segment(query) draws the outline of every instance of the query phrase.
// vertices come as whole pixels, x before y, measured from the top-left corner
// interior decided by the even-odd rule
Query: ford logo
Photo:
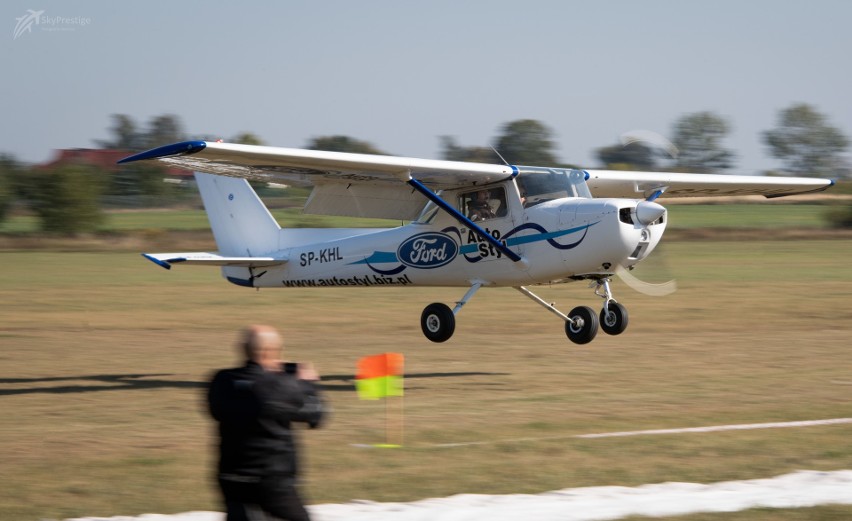
[[[398,259],[405,265],[417,268],[435,268],[446,265],[454,259],[458,252],[458,247],[455,241],[448,235],[437,233],[428,232],[412,236],[401,244],[397,251]]]

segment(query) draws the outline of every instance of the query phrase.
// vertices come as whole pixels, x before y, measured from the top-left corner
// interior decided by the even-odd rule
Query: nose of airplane
[[[666,213],[666,209],[662,206],[654,202],[646,201],[642,201],[636,204],[636,216],[638,221],[643,225],[647,226],[654,222]]]

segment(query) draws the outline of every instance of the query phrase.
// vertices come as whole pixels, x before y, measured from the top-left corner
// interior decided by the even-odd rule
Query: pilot
[[[469,216],[471,220],[476,221],[488,219],[496,217],[494,210],[491,205],[490,198],[490,190],[479,190],[475,195],[473,200],[469,204]]]

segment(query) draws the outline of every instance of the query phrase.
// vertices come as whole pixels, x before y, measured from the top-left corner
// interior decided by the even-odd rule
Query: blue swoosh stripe
[[[506,239],[506,241],[509,246],[532,243],[556,238],[586,230],[597,223],[597,222],[573,228],[554,232],[541,233]]]
[[[368,257],[362,260],[357,261],[350,263],[350,265],[361,264],[375,264],[382,263],[399,262],[399,261],[395,252],[383,252],[377,251]]]

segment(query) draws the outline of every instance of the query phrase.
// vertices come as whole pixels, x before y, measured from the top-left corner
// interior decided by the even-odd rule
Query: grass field
[[[390,502],[464,493],[528,493],[579,486],[630,485],[668,481],[712,481],[769,477],[799,469],[830,470],[852,468],[852,425],[598,439],[571,438],[582,433],[852,417],[852,266],[852,241],[672,242],[635,275],[653,280],[676,277],[680,290],[669,297],[647,297],[615,282],[616,297],[630,309],[631,327],[620,337],[601,336],[587,347],[569,344],[557,319],[511,289],[484,289],[459,314],[456,336],[445,344],[433,345],[421,336],[418,320],[423,305],[458,300],[460,289],[250,290],[226,284],[212,268],[159,269],[132,253],[3,252],[0,274],[0,448],[4,482],[0,496],[0,520],[58,519],[83,515],[109,516],[221,509],[212,482],[213,436],[203,403],[204,385],[213,370],[238,362],[233,346],[238,328],[256,322],[273,324],[283,331],[291,358],[315,362],[334,411],[326,429],[304,432],[306,493],[314,504],[359,498]],[[385,440],[385,403],[358,401],[352,379],[357,358],[386,350],[406,355],[405,447],[388,451],[355,447]],[[690,516],[677,519],[849,519],[852,507],[823,507],[798,511],[755,511],[723,516]],[[564,307],[600,304],[585,284],[540,288],[543,297]],[[483,442],[454,448],[438,445],[466,442]]]

